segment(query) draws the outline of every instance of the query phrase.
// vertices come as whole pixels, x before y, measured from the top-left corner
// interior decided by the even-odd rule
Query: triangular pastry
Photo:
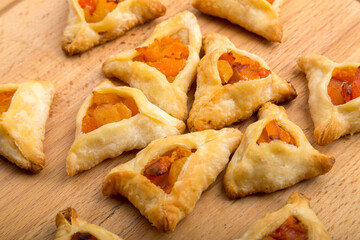
[[[206,33],[203,38],[203,42],[205,51],[205,55],[200,62],[198,69],[197,80],[197,87],[195,95],[195,100],[189,115],[188,124],[189,131],[197,131],[211,128],[218,129],[238,121],[248,119],[255,112],[259,109],[262,104],[269,101],[276,103],[292,100],[297,96],[296,92],[292,85],[280,77],[270,69],[266,62],[257,56],[245,51],[237,49],[229,39],[222,35],[215,33]]]
[[[138,89],[126,87],[116,87],[108,80],[103,80],[86,99],[80,108],[76,118],[76,133],[75,140],[68,154],[66,168],[68,175],[72,176],[82,171],[90,169],[107,158],[111,158],[119,156],[122,152],[137,149],[143,148],[153,140],[171,135],[177,135],[182,133],[185,128],[185,124],[181,121],[172,117],[148,101],[142,92]]]
[[[267,103],[258,111],[259,120],[251,125],[247,128],[242,142],[232,158],[229,164],[224,177],[224,184],[227,195],[231,198],[243,197],[255,193],[262,192],[269,193],[289,187],[303,180],[311,178],[327,173],[332,167],[335,161],[333,157],[325,155],[313,148],[300,128],[289,120],[283,107],[279,107],[271,103]]]
[[[292,239],[305,240],[332,240],[326,229],[315,214],[310,207],[310,201],[304,196],[295,192],[289,198],[286,205],[278,211],[266,214],[263,218],[253,223],[244,235],[239,240],[288,240]]]
[[[166,7],[156,0],[69,0],[69,11],[68,22],[63,34],[62,47],[63,50],[70,55],[84,52],[95,46],[116,38],[122,35],[128,30],[140,24],[147,22],[164,15],[166,11]]]
[[[194,0],[192,6],[204,13],[226,19],[233,23],[238,25],[273,42],[281,42],[283,34],[283,28],[279,17],[280,7],[283,1],[284,0],[220,0],[222,1],[214,0]]]
[[[207,189],[209,185],[213,183],[218,175],[225,167],[229,160],[230,155],[236,148],[241,141],[242,135],[240,131],[236,129],[226,128],[219,131],[209,130],[177,136],[173,136],[154,141],[141,151],[137,155],[134,159],[113,169],[104,179],[102,191],[104,195],[113,195],[120,194],[128,198],[141,213],[156,227],[164,232],[173,231],[179,221],[191,213],[202,192]]]
[[[69,207],[68,208],[59,212],[56,216],[56,221],[57,231],[54,240],[123,240],[120,237],[112,233],[101,227],[87,222],[81,218],[73,208]]]
[[[19,84],[0,84],[0,154],[16,165],[31,172],[37,172],[43,169],[45,165],[45,156],[43,150],[43,144],[45,133],[45,127],[46,121],[49,115],[50,106],[52,102],[55,91],[54,85],[50,82],[42,81],[31,81]]]
[[[137,48],[120,53],[107,59],[103,66],[103,71],[107,77],[115,77],[127,83],[132,87],[139,88],[151,102],[161,108],[172,116],[185,121],[187,116],[187,93],[196,75],[196,70],[199,60],[199,53],[201,46],[201,32],[196,18],[191,12],[185,11],[157,25],[151,36],[141,45]]]
[[[314,133],[316,142],[320,145],[324,145],[328,144],[344,135],[356,133],[360,131],[360,77],[360,63],[335,63],[325,57],[318,55],[309,54],[298,58],[298,65],[306,74],[308,80],[309,94],[309,106],[311,115],[315,128]]]

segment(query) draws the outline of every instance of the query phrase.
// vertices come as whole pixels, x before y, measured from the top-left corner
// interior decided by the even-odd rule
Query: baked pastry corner
[[[72,240],[91,239],[95,239],[91,237],[101,240],[121,240],[123,239],[114,234],[99,226],[93,224],[89,224],[78,215],[75,209],[69,207],[57,213],[55,221],[57,227],[57,231],[55,236],[55,240]]]
[[[31,81],[18,84],[0,84],[0,91],[1,102],[0,107],[0,154],[19,167],[32,172],[37,172],[41,170],[45,167],[45,155],[43,151],[43,143],[45,135],[45,126],[49,113],[55,90],[53,83],[46,81]]]
[[[272,240],[279,236],[286,236],[286,233],[294,237],[300,237],[297,239],[320,240],[331,240],[331,237],[324,226],[310,207],[310,201],[303,195],[296,192],[289,197],[285,206],[276,212],[269,213],[251,225],[247,231],[239,240],[262,240],[267,239]]]

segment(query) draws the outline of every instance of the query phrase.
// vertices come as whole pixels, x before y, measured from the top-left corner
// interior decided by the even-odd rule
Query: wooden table
[[[57,212],[69,206],[74,207],[82,217],[92,223],[100,225],[128,240],[135,239],[233,239],[241,236],[252,223],[266,213],[277,210],[284,205],[289,195],[296,190],[311,198],[311,205],[334,239],[360,239],[360,134],[344,137],[324,147],[315,144],[313,133],[314,128],[310,116],[307,102],[308,96],[307,82],[304,75],[298,68],[295,60],[298,55],[306,53],[315,53],[324,55],[336,62],[351,61],[360,62],[360,2],[356,0],[287,0],[281,9],[281,18],[284,25],[284,38],[282,44],[273,44],[226,21],[204,15],[191,7],[190,0],[181,1],[173,0],[163,1],[168,10],[166,16],[132,30],[122,37],[107,44],[95,48],[79,56],[68,57],[61,51],[60,44],[63,30],[67,21],[68,5],[66,0],[58,1],[29,0],[25,1],[1,0],[0,9],[0,83],[21,82],[32,79],[44,79],[55,83],[57,92],[46,127],[46,138],[44,144],[47,165],[43,171],[34,175],[26,173],[4,159],[0,160],[0,239],[53,239],[56,231],[54,219]],[[197,16],[203,33],[213,31],[227,35],[240,48],[261,56],[279,75],[293,83],[299,95],[293,102],[284,105],[291,120],[301,127],[312,144],[319,150],[336,158],[336,163],[331,171],[324,176],[302,182],[288,189],[270,194],[260,194],[236,200],[229,200],[225,195],[222,184],[223,172],[217,179],[202,195],[192,214],[179,223],[174,232],[169,234],[161,233],[150,224],[127,199],[119,196],[115,198],[103,197],[100,190],[103,177],[116,165],[127,161],[135,156],[136,151],[124,154],[118,158],[106,161],[91,170],[73,177],[67,177],[65,170],[65,160],[69,149],[74,139],[75,125],[75,116],[83,100],[91,91],[94,85],[104,77],[101,71],[101,65],[107,57],[120,51],[135,47],[148,37],[156,24],[185,9],[191,10]],[[247,126],[257,119],[253,118],[237,125],[244,132]],[[190,93],[190,99],[194,92],[194,88]]]

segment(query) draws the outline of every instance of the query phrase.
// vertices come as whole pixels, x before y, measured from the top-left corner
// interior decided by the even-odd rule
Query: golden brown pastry
[[[71,55],[84,52],[95,46],[116,38],[122,35],[128,30],[140,24],[147,22],[164,15],[166,11],[166,7],[156,0],[69,0],[69,13],[68,22],[63,34],[62,48],[67,54]]]
[[[59,212],[56,217],[56,222],[57,230],[55,240],[121,240],[123,239],[114,234],[99,226],[92,224],[88,223],[80,217],[74,209],[70,207],[64,210]]]
[[[313,148],[300,128],[289,120],[283,107],[279,107],[271,103],[267,103],[263,105],[258,114],[259,120],[248,127],[246,131],[242,142],[232,158],[225,173],[224,182],[226,194],[231,198],[243,197],[255,193],[262,192],[269,193],[289,187],[303,180],[311,178],[327,173],[332,167],[335,161],[333,157],[325,155]]]
[[[43,150],[43,144],[45,133],[45,126],[49,113],[50,106],[52,102],[55,91],[54,86],[51,82],[43,81],[31,81],[19,84],[0,84],[0,154],[16,165],[31,172],[37,172],[43,169],[45,165],[45,156]]]
[[[173,231],[179,221],[191,213],[202,192],[208,188],[208,186],[214,182],[217,176],[225,167],[229,159],[230,154],[235,150],[241,140],[242,136],[241,132],[237,129],[225,128],[219,131],[209,130],[177,136],[173,136],[154,141],[141,151],[137,155],[134,159],[113,169],[104,179],[102,192],[104,196],[120,194],[129,199],[134,205],[154,226],[163,231]]]
[[[304,196],[295,192],[289,198],[286,205],[278,211],[267,214],[261,219],[252,224],[248,230],[239,240],[274,240],[279,239],[288,240],[292,239],[323,240],[330,240],[331,238],[325,227],[324,227],[310,207],[310,201]]]
[[[156,139],[168,136],[181,134],[185,128],[185,124],[181,121],[168,115],[168,114],[149,102],[140,90],[134,88],[124,87],[116,87],[108,80],[103,80],[86,99],[80,108],[76,118],[76,133],[75,140],[68,154],[66,168],[68,175],[72,176],[82,171],[88,170],[106,159],[118,156],[125,151],[144,148],[147,144]]]
[[[270,41],[277,42],[281,42],[283,34],[283,31],[279,16],[280,8],[283,1],[284,0],[220,0],[222,1],[215,0],[193,0],[193,6],[202,12],[210,15],[215,16],[229,20],[229,21],[265,38]]]
[[[185,121],[187,116],[187,92],[193,81],[196,74],[196,70],[199,60],[199,53],[201,46],[201,37],[200,28],[195,17],[191,12],[185,11],[157,25],[152,35],[141,45],[137,48],[120,53],[107,59],[103,66],[103,71],[107,77],[115,77],[127,83],[132,87],[139,88],[151,102],[161,108],[172,116]]]
[[[274,73],[264,61],[257,56],[245,51],[237,49],[229,39],[222,35],[215,33],[206,33],[203,38],[203,42],[205,51],[205,55],[200,62],[198,69],[197,82],[197,87],[195,95],[195,100],[189,115],[188,124],[189,131],[196,131],[213,128],[218,129],[238,121],[248,119],[255,112],[259,109],[262,104],[269,101],[276,103],[287,101],[294,99],[297,95],[292,85]]]
[[[360,67],[360,63],[335,63],[325,57],[318,55],[309,54],[298,58],[298,65],[306,74],[308,80],[309,94],[309,106],[311,115],[315,128],[314,133],[316,142],[320,145],[324,145],[328,144],[344,135],[356,133],[360,131]]]

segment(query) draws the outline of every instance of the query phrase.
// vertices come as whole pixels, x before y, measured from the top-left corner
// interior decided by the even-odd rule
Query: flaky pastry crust
[[[180,39],[183,44],[187,45],[189,52],[189,56],[186,62],[186,66],[178,74],[172,84],[167,80],[166,76],[155,68],[148,65],[146,63],[132,60],[137,54],[136,49],[125,51],[118,54],[107,59],[103,65],[103,71],[107,77],[115,77],[127,83],[132,87],[139,88],[152,103],[158,106],[172,116],[185,121],[188,113],[187,106],[187,93],[196,75],[196,70],[199,60],[199,54],[201,46],[201,32],[196,18],[191,12],[185,11],[157,25],[151,36],[142,44],[138,47],[142,47],[150,45],[154,40],[172,36]]]
[[[76,118],[76,133],[75,140],[69,151],[67,159],[66,169],[68,176],[73,176],[79,172],[87,170],[93,167],[108,158],[112,158],[118,156],[123,152],[135,149],[139,149],[143,148],[152,141],[156,139],[168,136],[181,134],[185,129],[185,124],[181,121],[172,117],[148,101],[142,92],[138,89],[126,87],[116,87],[107,79],[99,83],[93,90],[99,93],[114,93],[120,96],[133,98],[140,113],[128,119],[124,119],[120,121],[107,124],[85,134],[81,132],[83,119],[92,103],[92,94],[88,96],[80,108]]]
[[[95,237],[100,240],[121,240],[123,239],[101,227],[87,222],[81,218],[73,208],[69,207],[68,208],[59,212],[56,216],[56,222],[57,230],[55,240],[71,240],[73,235],[79,232],[84,233],[89,233]]]
[[[307,240],[330,240],[331,238],[329,234],[324,226],[319,220],[315,213],[311,210],[309,200],[301,194],[294,192],[289,198],[286,205],[278,211],[271,213],[266,214],[263,218],[259,220],[252,224],[245,234],[238,240],[261,240],[270,233],[276,230],[287,218],[291,216],[295,217],[306,227],[308,236]]]
[[[116,38],[124,34],[128,30],[134,27],[164,15],[166,11],[166,7],[156,0],[126,0],[119,2],[116,8],[112,12],[108,13],[104,19],[99,22],[93,23],[88,23],[85,19],[84,11],[77,0],[69,0],[69,11],[68,22],[63,34],[62,48],[67,54],[71,55],[84,52],[95,46]]]
[[[344,135],[356,133],[360,131],[360,98],[354,99],[344,104],[335,106],[332,103],[327,90],[328,85],[335,67],[344,67],[348,66],[359,67],[360,63],[335,63],[325,57],[319,55],[310,54],[298,57],[298,65],[302,71],[304,71],[308,80],[309,96],[309,106],[311,115],[315,128],[314,133],[316,142],[320,145],[324,145],[328,144]]]
[[[258,114],[259,120],[248,127],[244,135],[244,139],[236,151],[229,164],[224,177],[224,184],[227,195],[231,198],[243,197],[255,193],[262,192],[269,193],[289,187],[303,180],[311,178],[327,173],[332,167],[335,161],[333,157],[321,153],[313,148],[300,128],[288,119],[284,108],[269,103],[263,105]],[[288,144],[280,140],[275,140],[268,143],[264,143],[256,144],[266,124],[275,119],[281,128],[288,132],[295,140],[296,146]]]
[[[238,25],[273,42],[281,42],[283,34],[283,28],[279,16],[280,6],[283,1],[281,0],[275,0],[273,4],[271,4],[265,0],[220,0],[222,1],[214,0],[194,0],[192,6],[204,13],[226,19],[233,23]]]
[[[266,62],[257,56],[245,51],[237,49],[229,39],[222,35],[215,33],[206,33],[203,38],[203,42],[205,51],[205,55],[201,60],[198,68],[197,83],[197,88],[195,94],[195,100],[191,109],[187,123],[190,131],[197,131],[207,129],[220,129],[225,126],[231,125],[232,123],[250,118],[252,114],[258,110],[263,103],[270,101],[276,103],[292,100],[297,96],[296,92],[292,85],[280,77],[270,69]],[[240,81],[234,84],[222,85],[217,65],[218,60],[221,55],[230,51],[248,57],[253,60],[257,61],[261,66],[271,71],[270,75],[264,78],[247,81]]]
[[[31,81],[19,84],[4,84],[0,85],[0,92],[15,91],[8,109],[0,118],[0,154],[16,165],[31,172],[37,172],[43,169],[45,165],[45,156],[43,150],[43,143],[45,135],[45,127],[46,121],[49,115],[50,106],[52,102],[55,91],[54,85],[50,82],[44,81]]]
[[[229,159],[230,155],[238,145],[241,140],[242,136],[241,132],[236,129],[226,128],[219,131],[209,130],[177,136],[173,136],[154,141],[137,155],[134,159],[113,169],[104,179],[102,191],[104,195],[112,195],[121,194],[130,200],[134,205],[154,226],[163,231],[173,231],[179,221],[192,212],[194,207],[202,192],[207,189],[210,184],[214,182],[217,176],[225,167]],[[197,149],[196,152],[189,156],[179,175],[177,180],[169,194],[165,193],[161,188],[152,183],[149,179],[142,175],[142,172],[147,163],[155,157],[160,155],[178,146],[193,149]]]

